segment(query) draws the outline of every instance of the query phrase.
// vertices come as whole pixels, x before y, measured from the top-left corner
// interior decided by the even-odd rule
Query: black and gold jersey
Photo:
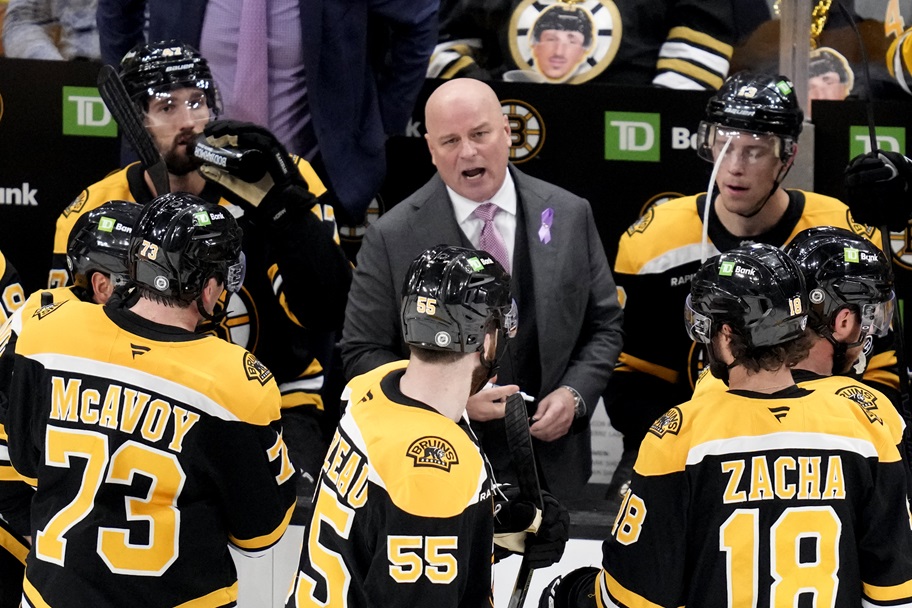
[[[243,230],[247,271],[242,289],[236,294],[225,293],[218,308],[227,312],[219,324],[205,323],[202,329],[244,347],[267,365],[274,374],[283,396],[283,407],[309,406],[322,410],[323,367],[317,358],[330,350],[325,333],[328,316],[338,317],[340,326],[346,290],[339,299],[320,287],[325,277],[334,276],[332,263],[314,268],[317,257],[311,249],[328,241],[346,267],[332,205],[316,203],[311,210],[316,219],[287,215],[279,228],[267,230],[240,207],[232,203],[225,191],[215,184],[207,183],[199,197],[227,207]],[[144,180],[142,165],[134,163],[109,175],[86,189],[62,212],[57,221],[49,287],[65,285],[70,281],[66,269],[66,247],[71,230],[80,216],[110,200],[121,200],[145,204],[153,198]],[[327,190],[308,162],[297,158],[297,165],[312,194],[319,197]]]
[[[23,605],[38,607],[87,607],[135,605],[139,597],[146,606],[232,606],[237,596],[237,578],[228,543],[245,552],[258,552],[272,546],[284,533],[294,508],[296,475],[280,433],[280,394],[269,370],[246,350],[219,339],[149,322],[128,310],[69,300],[38,308],[9,339],[1,358],[14,358],[7,400],[0,414],[7,431],[10,461],[20,474],[39,481],[32,504],[31,533],[34,543],[28,556]]]
[[[864,404],[829,391],[793,387],[771,395],[733,391],[714,391],[674,408],[657,420],[642,443],[629,489],[609,537],[603,544],[603,568],[588,593],[596,592],[598,606],[796,606],[809,605],[841,607],[907,605],[912,599],[912,528],[906,497],[905,473],[893,433]]]
[[[29,535],[30,505],[36,480],[24,478],[10,464],[6,432],[4,425],[0,422],[0,516],[6,518],[11,528],[19,534],[25,536]],[[18,308],[0,328],[0,355],[5,349],[7,344],[20,333],[23,320],[33,315],[45,303],[60,302],[80,299],[74,287],[64,287],[51,290],[44,290],[31,294],[22,306]],[[13,363],[13,357],[0,357],[0,401],[8,393]]]
[[[15,268],[5,257],[0,251],[0,324],[4,323],[13,313],[17,309],[23,304],[26,298],[18,273]]]
[[[653,206],[621,235],[613,271],[624,310],[624,348],[605,395],[611,421],[623,434],[642,437],[653,421],[670,408],[689,399],[699,373],[707,365],[704,348],[690,340],[684,327],[683,312],[692,277],[699,267],[704,255],[702,250],[703,214],[706,202],[705,194],[676,199]],[[880,231],[854,222],[846,205],[834,198],[799,190],[788,190],[789,206],[783,218],[767,232],[747,239],[734,236],[726,230],[711,207],[709,217],[707,258],[739,246],[748,240],[783,247],[800,232],[810,227],[828,225],[847,228],[880,244]],[[892,377],[894,386],[898,387],[898,377],[895,372],[895,357],[882,357],[877,362],[893,362]],[[644,403],[643,394],[651,395]]]
[[[876,389],[849,376],[838,375],[824,376],[808,370],[792,368],[792,376],[798,386],[811,390],[823,391],[848,398],[859,404],[867,413],[872,422],[887,426],[897,446],[901,444],[906,424],[902,417],[886,396]],[[697,380],[693,395],[693,399],[712,392],[724,392],[729,389],[722,381],[712,375],[707,367]]]
[[[416,606],[479,607],[492,605],[493,515],[492,483],[490,473],[476,440],[465,420],[457,423],[424,404],[404,396],[398,388],[406,363],[400,360],[353,379],[345,389],[349,402],[326,457],[315,498],[314,512],[306,536],[298,574],[288,601],[288,607],[325,606],[356,608],[372,606]]]

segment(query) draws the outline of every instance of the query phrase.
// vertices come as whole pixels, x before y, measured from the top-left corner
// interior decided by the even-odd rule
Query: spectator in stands
[[[367,232],[359,252],[343,330],[342,355],[348,379],[408,355],[400,332],[399,307],[406,273],[412,260],[427,248],[440,244],[469,245],[487,251],[512,273],[511,289],[518,307],[518,334],[508,343],[496,378],[500,385],[479,392],[470,399],[467,409],[500,482],[515,480],[504,436],[504,397],[521,389],[535,399],[529,406],[534,447],[546,488],[561,499],[576,497],[591,475],[590,419],[621,347],[621,312],[614,283],[588,201],[555,186],[529,176],[509,165],[510,126],[494,90],[477,79],[461,78],[446,82],[433,92],[426,105],[427,144],[438,173],[424,186],[378,219]]]
[[[211,61],[214,78],[227,103],[226,117],[254,122],[268,127],[291,152],[302,156],[313,164],[341,206],[335,206],[342,222],[362,222],[367,207],[379,190],[386,173],[385,142],[388,135],[405,132],[421,85],[437,31],[437,0],[402,0],[351,3],[343,0],[308,2],[301,0],[272,0],[266,3],[270,14],[260,16],[260,40],[268,40],[268,64],[257,68],[241,67],[251,52],[239,47],[245,38],[240,32],[243,0],[209,3],[205,0],[151,0],[147,1],[99,0],[98,25],[104,62],[115,65],[132,46],[143,40],[144,8],[149,10],[149,40],[177,39],[198,49]],[[236,115],[235,85],[242,76],[262,76],[269,107],[247,107],[265,118]]]
[[[54,60],[100,60],[99,38],[95,17],[97,0],[9,0],[3,22],[3,48],[6,56],[16,58]]]

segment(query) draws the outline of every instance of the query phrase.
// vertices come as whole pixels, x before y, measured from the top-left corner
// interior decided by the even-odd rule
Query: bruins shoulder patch
[[[877,398],[871,391],[861,386],[856,385],[852,385],[840,389],[836,391],[837,395],[850,399],[859,405],[871,423],[877,422],[883,425],[883,420],[878,414]]]
[[[648,431],[660,438],[667,434],[677,435],[680,431],[683,419],[681,410],[677,406],[670,409],[653,423]]]
[[[429,466],[449,472],[452,466],[459,463],[458,455],[450,442],[442,438],[433,436],[425,436],[414,441],[407,449],[407,456],[413,459],[415,467]]]
[[[248,379],[259,381],[261,385],[265,385],[272,377],[272,372],[261,362],[253,355],[249,352],[245,352],[244,357],[244,368]]]
[[[68,301],[65,300],[60,302],[56,302],[42,306],[35,310],[32,316],[39,319],[43,319],[58,309]]]
[[[74,201],[64,209],[63,214],[66,217],[73,213],[80,213],[88,199],[88,188],[80,193]]]
[[[643,233],[646,229],[653,221],[655,212],[654,207],[651,206],[646,210],[644,214],[633,223],[627,230],[628,236],[632,236],[637,233]]]

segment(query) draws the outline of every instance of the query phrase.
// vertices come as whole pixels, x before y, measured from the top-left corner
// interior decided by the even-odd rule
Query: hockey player
[[[878,419],[890,429],[897,445],[901,444],[905,424],[899,412],[885,395],[893,387],[877,383],[875,378],[867,378],[865,384],[857,381],[853,369],[873,341],[888,336],[894,303],[893,275],[885,256],[875,245],[865,238],[842,228],[823,226],[807,229],[796,235],[783,251],[799,264],[809,295],[808,323],[811,346],[808,357],[795,364],[792,370],[793,377],[800,386],[815,390],[827,390],[854,400],[863,406],[873,419]],[[726,391],[727,387],[705,369],[696,383],[694,398],[713,390]]]
[[[137,205],[123,201],[111,201],[83,215],[77,220],[67,248],[68,263],[74,278],[74,286],[34,292],[0,328],[0,344],[5,343],[21,330],[21,323],[43,305],[74,299],[102,304],[108,301],[116,285],[124,285],[127,280],[126,260],[132,226],[142,209]],[[0,523],[0,564],[5,565],[0,570],[0,607],[19,606],[22,594],[22,580],[29,544],[26,540],[30,533],[29,520],[33,489],[12,467],[8,458],[8,448],[4,428],[0,425]],[[11,358],[0,358],[0,393],[7,393],[10,371]]]
[[[23,304],[25,300],[25,294],[18,273],[15,268],[0,251],[0,324],[6,321],[13,312]]]
[[[288,607],[343,606],[479,607],[492,604],[492,543],[527,552],[531,565],[548,566],[559,559],[569,532],[568,512],[546,493],[544,514],[529,503],[499,501],[498,520],[504,522],[504,534],[495,537],[494,496],[503,494],[495,486],[489,466],[465,417],[466,400],[493,375],[495,352],[511,308],[509,277],[489,253],[440,245],[421,254],[408,269],[401,307],[401,332],[411,351],[411,360],[389,363],[350,381],[345,392],[349,404],[327,454],[315,498],[315,507]]]
[[[671,407],[690,398],[697,375],[704,365],[703,348],[690,342],[676,321],[676,312],[686,296],[690,279],[702,260],[750,241],[782,247],[801,231],[811,226],[830,225],[845,228],[879,242],[879,232],[854,222],[847,207],[835,198],[780,186],[795,159],[804,118],[791,83],[786,77],[744,72],[733,75],[709,101],[698,134],[698,154],[719,167],[712,192],[677,199],[652,207],[620,237],[614,272],[625,305],[624,350],[604,396],[612,425],[624,435],[624,451],[609,488],[609,499],[618,505],[639,445],[651,424]],[[666,336],[661,342],[654,339],[656,334]]]
[[[603,544],[602,568],[582,568],[550,583],[539,605],[551,608],[594,606],[793,606],[810,605],[842,607],[904,605],[912,599],[912,542],[903,465],[890,431],[862,405],[837,394],[795,386],[788,367],[808,354],[805,326],[808,301],[800,269],[778,248],[758,243],[734,249],[708,260],[693,276],[686,323],[691,337],[707,346],[712,374],[728,381],[729,392],[711,392],[671,409],[651,427],[639,453],[630,487],[609,538]]]
[[[226,210],[187,193],[160,196],[144,207],[131,236],[129,277],[137,283],[138,296],[128,306],[97,306],[75,300],[50,304],[23,321],[22,331],[5,345],[3,360],[12,359],[13,375],[0,409],[8,434],[10,460],[19,473],[38,482],[30,517],[32,544],[27,563],[23,605],[82,607],[142,605],[151,606],[232,606],[237,599],[237,578],[228,543],[245,552],[258,552],[274,544],[283,535],[294,508],[296,472],[288,459],[279,424],[281,396],[270,371],[247,351],[218,338],[195,332],[198,323],[213,316],[222,290],[238,291],[245,275],[240,227]]]
[[[200,328],[230,340],[252,352],[274,373],[283,395],[285,433],[295,462],[308,476],[316,477],[326,448],[320,423],[324,369],[330,358],[335,332],[341,328],[352,271],[339,242],[332,208],[315,198],[326,190],[307,161],[289,155],[270,131],[253,124],[214,120],[220,109],[219,96],[207,62],[194,48],[172,40],[140,45],[123,58],[119,73],[167,167],[171,192],[185,191],[220,205],[237,218],[243,230],[248,277],[242,289],[218,305],[220,315]],[[136,162],[85,189],[58,219],[50,285],[62,285],[66,279],[63,255],[75,219],[110,198],[147,204],[157,193],[149,172]],[[213,146],[260,151],[269,171],[258,181],[251,184],[211,165],[203,168],[190,151],[199,137],[205,135]],[[301,487],[301,496],[309,496],[314,486],[306,484]]]

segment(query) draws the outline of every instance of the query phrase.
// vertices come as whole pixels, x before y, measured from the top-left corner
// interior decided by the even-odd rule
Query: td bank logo
[[[104,137],[117,137],[117,125],[98,93],[97,88],[87,87],[76,87],[64,86],[63,91],[63,135],[70,135]]]
[[[618,160],[648,162],[660,162],[660,141],[658,135],[660,131],[660,115],[656,113],[616,112],[605,112],[605,160]]]
[[[886,151],[904,154],[906,149],[905,134],[905,127],[886,127],[876,126],[875,131],[878,148]],[[868,126],[850,126],[849,159],[871,151],[871,140]]]

